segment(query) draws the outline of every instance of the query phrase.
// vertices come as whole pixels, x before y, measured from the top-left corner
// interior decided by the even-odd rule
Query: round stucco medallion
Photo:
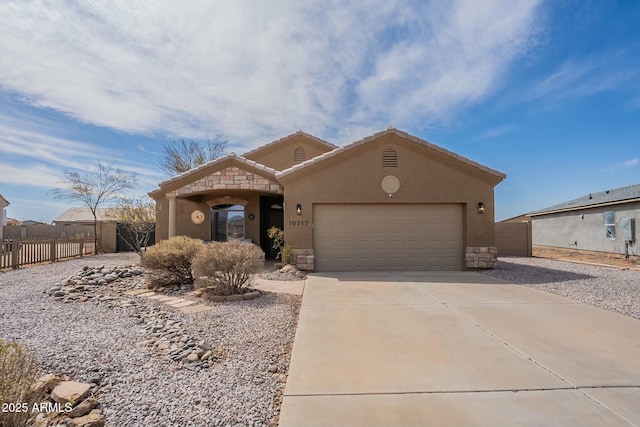
[[[384,177],[381,183],[381,186],[384,192],[388,194],[392,194],[397,192],[398,191],[400,187],[400,183],[399,179],[395,176],[391,175]]]
[[[191,215],[191,221],[195,224],[202,224],[204,221],[205,217],[204,213],[200,210],[194,210]]]

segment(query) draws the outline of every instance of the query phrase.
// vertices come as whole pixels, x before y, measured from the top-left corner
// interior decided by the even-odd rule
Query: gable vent
[[[299,147],[295,149],[294,156],[294,161],[297,162],[301,162],[305,161],[305,152],[304,148],[300,147]]]
[[[383,167],[397,167],[397,151],[392,148],[388,148],[384,150],[382,159]]]

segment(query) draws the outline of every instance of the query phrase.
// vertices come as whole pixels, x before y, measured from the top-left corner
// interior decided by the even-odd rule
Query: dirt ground
[[[632,253],[640,254],[639,248],[632,248],[633,252],[629,250],[629,258],[626,260],[624,254],[599,252],[560,248],[553,247],[539,246],[534,245],[532,249],[533,255],[535,257],[566,260],[616,266],[621,267],[640,268],[640,256]]]

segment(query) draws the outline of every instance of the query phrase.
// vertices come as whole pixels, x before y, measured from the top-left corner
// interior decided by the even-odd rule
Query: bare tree
[[[134,251],[139,255],[142,262],[151,236],[155,229],[156,215],[155,204],[149,197],[132,198],[122,197],[116,206],[107,210],[107,218],[125,225],[122,229],[125,234],[123,237],[124,242]]]
[[[104,165],[98,161],[98,166],[96,170],[83,175],[67,170],[63,170],[63,178],[60,182],[64,187],[52,189],[52,193],[56,199],[72,200],[81,202],[89,208],[93,216],[94,238],[94,250],[97,254],[97,209],[103,204],[116,201],[120,197],[122,197],[122,192],[126,190],[131,189],[137,184],[137,174],[118,168],[114,168],[112,164],[108,165]]]
[[[224,139],[221,134],[217,134],[215,137],[202,141],[190,139],[175,139],[166,141],[163,150],[163,155],[160,166],[166,174],[170,176],[182,173],[215,159],[223,155],[227,146],[228,140]]]

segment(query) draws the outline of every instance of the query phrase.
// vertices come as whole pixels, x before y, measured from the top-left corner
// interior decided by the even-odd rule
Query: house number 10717
[[[308,224],[308,220],[290,220],[288,223],[288,225],[293,226],[307,226]]]

